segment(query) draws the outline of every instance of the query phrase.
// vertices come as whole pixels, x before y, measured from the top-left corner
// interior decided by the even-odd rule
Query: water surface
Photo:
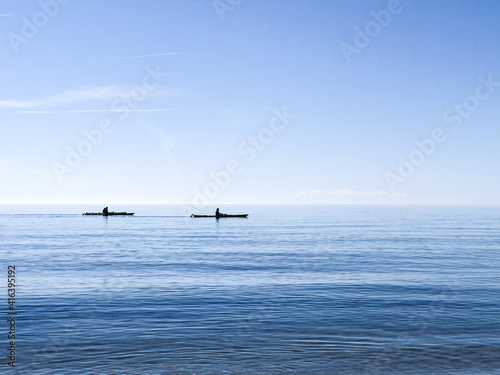
[[[17,368],[8,372],[23,374],[455,374],[500,374],[500,223],[498,207],[269,206],[231,206],[231,213],[250,213],[247,219],[195,219],[183,216],[177,206],[143,206],[113,207],[109,210],[137,212],[135,217],[84,217],[80,213],[103,208],[75,206],[0,206],[0,262],[5,274],[9,263],[17,266]],[[7,349],[7,338],[2,345]]]

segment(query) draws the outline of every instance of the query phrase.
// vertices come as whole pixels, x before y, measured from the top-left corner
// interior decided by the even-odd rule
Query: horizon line
[[[209,206],[248,205],[291,205],[314,206],[492,206],[490,207],[500,206],[500,203],[417,203],[300,203],[258,202],[254,203],[242,202],[233,202],[227,203],[219,202],[215,202],[196,206],[209,207]],[[122,202],[112,202],[110,203],[96,202],[37,202],[0,202],[0,205],[8,206],[9,205],[108,205],[106,206],[115,205],[166,205],[189,206],[195,206],[193,203],[144,203]]]

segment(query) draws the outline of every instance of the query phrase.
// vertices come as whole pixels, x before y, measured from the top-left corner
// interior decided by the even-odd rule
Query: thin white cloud
[[[120,97],[127,94],[130,90],[126,88],[117,86],[109,86],[105,87],[101,87],[79,90],[71,90],[61,93],[35,99],[21,100],[0,100],[0,107],[7,108],[34,108],[79,103],[87,102],[97,100],[109,100]]]
[[[18,111],[18,113],[23,114],[55,114],[78,113],[102,113],[119,112],[117,113],[128,112],[132,113],[135,112],[166,112],[181,111],[185,112],[202,111],[214,111],[233,110],[233,108],[154,108],[150,109],[80,109],[58,110],[26,110]]]
[[[159,112],[182,111],[189,111],[190,109],[163,108],[165,109],[77,109],[56,111],[46,110],[26,110],[20,111],[17,113],[30,114],[55,114],[76,113],[99,113],[120,112],[118,113],[125,112]],[[197,110],[196,108],[192,110]]]
[[[3,17],[10,17],[13,15],[11,14],[0,14],[0,18]]]
[[[320,190],[302,191],[294,195],[294,197],[303,198],[327,198],[350,197],[403,197],[406,195],[397,192],[381,190],[367,191],[358,191],[347,189],[340,189],[342,190],[332,191]]]
[[[172,55],[178,55],[181,53],[177,52],[170,52],[166,53],[151,54],[143,55],[138,55],[119,57],[106,58],[94,59],[83,60],[80,62],[94,62],[113,61],[120,60],[133,59],[137,59],[151,57],[167,56]]]
[[[118,99],[132,96],[134,89],[130,87],[118,86],[108,86],[78,90],[70,90],[65,92],[34,99],[22,100],[0,100],[0,108],[22,109],[37,108],[51,107],[72,104],[86,103],[88,102]],[[151,95],[159,95],[176,96],[181,95],[181,91],[177,90],[163,90],[148,94]],[[51,111],[38,111],[50,113]]]

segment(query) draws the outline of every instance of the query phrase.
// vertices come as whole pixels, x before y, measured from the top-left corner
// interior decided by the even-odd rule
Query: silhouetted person
[[[105,207],[103,210],[103,215],[107,216],[108,214],[108,207]]]
[[[220,216],[219,208],[217,208],[215,213],[215,217],[217,218],[221,217]]]

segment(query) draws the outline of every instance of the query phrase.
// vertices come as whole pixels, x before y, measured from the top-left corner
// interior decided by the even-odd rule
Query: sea
[[[136,212],[132,217],[81,216],[84,211],[101,211],[101,206],[0,205],[0,269],[1,280],[0,374],[241,374],[500,374],[500,207],[476,206],[378,206],[244,205],[219,206],[222,213],[249,213],[248,218],[190,218],[176,205],[116,205],[109,210]],[[8,288],[8,270],[15,266],[15,281]],[[215,207],[202,208],[199,213],[213,214]],[[8,289],[16,293],[9,305]],[[14,328],[15,339],[7,338]]]

